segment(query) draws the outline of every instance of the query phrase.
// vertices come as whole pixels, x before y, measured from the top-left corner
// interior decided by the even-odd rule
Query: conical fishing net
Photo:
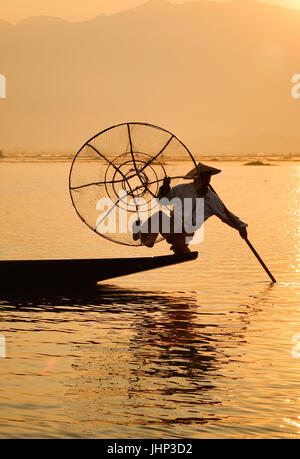
[[[156,197],[164,178],[168,175],[169,163],[178,159],[191,160],[196,164],[191,154],[181,141],[173,134],[157,126],[143,123],[124,123],[102,131],[85,143],[73,159],[69,179],[69,185],[72,202],[78,215],[87,226],[99,235],[113,242],[125,245],[136,246],[142,245],[140,239],[134,240],[132,232],[132,226],[136,221],[143,222],[154,212],[159,209],[159,203]],[[156,242],[163,240],[159,237]]]

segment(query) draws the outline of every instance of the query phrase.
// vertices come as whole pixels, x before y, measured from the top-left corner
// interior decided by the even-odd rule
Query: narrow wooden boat
[[[0,290],[14,289],[15,290],[30,288],[31,289],[63,287],[73,288],[80,287],[87,285],[94,285],[98,282],[105,280],[140,272],[189,261],[194,260],[198,257],[198,252],[191,252],[190,254],[182,255],[172,255],[151,257],[135,258],[88,259],[39,260],[32,260],[0,261]]]

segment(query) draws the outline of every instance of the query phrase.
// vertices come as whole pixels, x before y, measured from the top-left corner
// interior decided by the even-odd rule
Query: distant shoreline
[[[203,155],[203,156],[194,157],[196,161],[207,162],[237,162],[252,166],[259,165],[271,165],[274,163],[300,162],[300,155],[233,155],[215,156]],[[30,162],[35,163],[39,162],[43,163],[56,162],[72,162],[74,155],[64,155],[64,154],[52,156],[48,155],[28,155],[24,154],[16,155],[5,155],[0,156],[0,163],[20,163],[24,162],[28,163]],[[172,157],[167,161],[163,161],[164,164],[169,164],[189,161],[189,158],[178,158]],[[94,161],[99,162],[99,160],[90,160],[86,159],[85,161]],[[107,162],[103,160],[102,163],[104,164]]]

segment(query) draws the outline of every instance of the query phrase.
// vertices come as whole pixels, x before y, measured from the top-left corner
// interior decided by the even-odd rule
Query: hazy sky
[[[7,82],[7,97],[0,100],[0,149],[7,151],[71,151],[103,128],[131,120],[138,120],[163,126],[187,141],[190,148],[202,154],[278,152],[299,152],[299,136],[300,101],[292,96],[292,76],[300,74],[300,10],[268,7],[265,21],[261,22],[261,8],[246,8],[253,0],[233,0],[237,3],[215,27],[215,16],[219,15],[220,3],[211,4],[213,14],[203,15],[200,8],[186,8],[184,19],[174,6],[174,20],[167,23],[148,7],[147,16],[142,11],[127,15],[130,26],[129,34],[127,21],[107,19],[105,27],[95,27],[93,21],[79,28],[74,25],[65,26],[56,21],[37,20],[9,32],[0,23],[0,74],[4,74]],[[42,0],[0,0],[0,6],[4,2],[13,14],[22,14],[21,6],[32,4],[34,8],[23,10],[26,16],[45,14],[77,21],[93,18],[104,11],[141,4],[144,0],[76,0]]]
[[[78,21],[87,20],[103,13],[110,14],[114,13],[123,9],[131,8],[146,2],[146,0],[57,0],[0,0],[0,18],[8,21],[14,24],[23,19],[31,16],[42,15],[46,15],[60,17],[72,21]],[[300,0],[260,0],[266,3],[274,3],[289,7],[300,8]],[[181,3],[194,0],[168,0],[173,3]]]

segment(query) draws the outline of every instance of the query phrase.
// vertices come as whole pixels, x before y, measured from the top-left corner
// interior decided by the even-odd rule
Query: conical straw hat
[[[203,163],[198,163],[197,168],[196,167],[189,171],[184,178],[187,179],[191,179],[198,178],[198,174],[206,173],[210,173],[212,175],[220,174],[221,170],[215,168],[207,165],[201,164]]]

